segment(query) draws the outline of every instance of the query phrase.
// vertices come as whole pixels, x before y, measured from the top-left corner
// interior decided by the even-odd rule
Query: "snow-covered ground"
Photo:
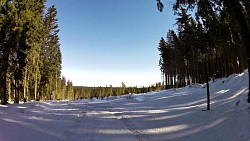
[[[211,111],[202,111],[206,109],[206,89],[199,85],[194,85],[182,88],[137,95],[127,95],[119,97],[113,97],[103,100],[87,100],[65,101],[61,102],[55,101],[33,102],[17,105],[10,104],[6,106],[0,105],[0,141],[156,141],[160,140],[165,141],[250,141],[250,105],[246,102],[248,90],[248,75],[245,73],[232,75],[228,78],[222,79],[217,79],[216,82],[210,82],[211,100]]]

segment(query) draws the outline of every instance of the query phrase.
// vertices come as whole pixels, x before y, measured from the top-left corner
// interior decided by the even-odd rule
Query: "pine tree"
[[[45,0],[36,1],[30,0],[31,4],[26,8],[30,10],[28,13],[33,16],[29,18],[29,24],[27,28],[29,28],[29,30],[27,33],[28,38],[27,39],[27,44],[31,47],[27,54],[25,71],[24,72],[24,78],[23,82],[24,86],[24,97],[27,98],[27,96],[31,98],[32,99],[38,100],[39,98],[38,92],[38,88],[40,81],[41,77],[40,70],[39,66],[41,66],[41,59],[40,61],[41,55],[41,48],[45,41],[44,40],[44,36],[45,36],[43,31],[44,29],[43,22],[44,10],[45,6],[44,4]],[[29,90],[31,90],[34,95],[30,95]]]
[[[65,100],[67,98],[66,95],[66,79],[63,75],[60,81],[61,81],[61,99]]]
[[[73,84],[71,80],[68,80],[67,83],[65,97],[66,99],[71,100],[76,99],[74,92]]]
[[[1,53],[0,56],[1,64],[0,62],[1,68],[1,80],[0,78],[1,84],[1,94],[1,104],[7,104],[7,87],[6,83],[7,79],[7,73],[9,65],[8,59],[10,55],[11,49],[8,44],[10,43],[9,38],[10,40],[11,22],[11,18],[10,20],[11,15],[11,13],[10,15],[11,10],[10,6],[12,6],[11,3],[8,7],[9,2],[6,0],[1,0],[0,7],[1,7],[0,16],[0,49]]]
[[[58,34],[59,32],[56,15],[57,17],[57,11],[54,5],[48,9],[48,13],[45,16],[44,23],[45,29],[44,34],[45,32],[45,43],[43,47],[42,48],[42,53],[41,58],[42,64],[40,70],[41,68],[41,84],[40,86],[43,90],[44,94],[50,97],[53,95],[54,99],[58,94],[58,83],[60,79],[61,71],[61,62],[62,64],[61,57],[62,57],[60,49],[59,37]]]

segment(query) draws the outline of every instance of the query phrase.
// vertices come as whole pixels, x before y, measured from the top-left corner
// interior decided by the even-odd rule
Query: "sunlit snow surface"
[[[246,102],[248,90],[248,76],[245,70],[245,73],[232,75],[228,78],[218,79],[214,82],[210,82],[211,100],[211,111],[204,111],[206,108],[206,89],[201,85],[196,84],[178,89],[172,89],[159,92],[154,92],[136,95],[132,94],[118,97],[110,97],[102,100],[98,99],[89,100],[32,102],[18,105],[10,104],[6,106],[0,104],[0,141],[94,141],[182,141],[250,141],[250,105]]]

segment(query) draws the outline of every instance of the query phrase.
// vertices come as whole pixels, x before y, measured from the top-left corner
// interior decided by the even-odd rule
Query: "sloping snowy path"
[[[1,113],[0,125],[5,128],[0,128],[0,141],[14,141],[19,140],[34,141],[32,140],[41,141],[45,141],[49,140],[54,141],[66,141],[70,140],[75,141],[79,141],[114,140],[136,140],[136,138],[131,131],[129,131],[122,121],[121,121],[115,116],[114,112],[110,112],[111,107],[109,107],[107,103],[100,105],[96,104],[90,105],[86,103],[60,102],[36,102],[32,103],[15,106],[16,105],[10,105],[7,107],[1,107]]]
[[[34,102],[17,105],[0,106],[0,141],[14,141],[18,140],[33,141],[123,141],[250,141],[250,112],[249,105],[246,101],[248,89],[247,88],[247,74],[242,74],[238,75],[233,75],[226,79],[220,79],[210,83],[211,89],[211,111],[203,111],[206,107],[206,89],[199,85],[194,85],[175,90],[175,89],[140,95],[129,95],[118,97],[113,97],[103,100],[82,100],[58,102],[56,101]]]

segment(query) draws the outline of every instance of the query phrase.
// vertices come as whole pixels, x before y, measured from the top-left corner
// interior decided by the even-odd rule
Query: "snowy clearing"
[[[201,111],[206,109],[206,89],[199,85],[194,85],[178,89],[172,89],[164,91],[137,95],[127,95],[119,97],[113,97],[102,100],[87,100],[65,101],[60,102],[56,101],[33,102],[17,105],[11,104],[6,106],[0,105],[0,140],[3,141],[35,141],[108,141],[200,141],[250,141],[250,113],[249,104],[246,102],[248,90],[248,77],[245,70],[245,73],[237,75],[232,75],[228,78],[222,79],[217,79],[216,82],[210,82],[211,100],[211,111]]]

